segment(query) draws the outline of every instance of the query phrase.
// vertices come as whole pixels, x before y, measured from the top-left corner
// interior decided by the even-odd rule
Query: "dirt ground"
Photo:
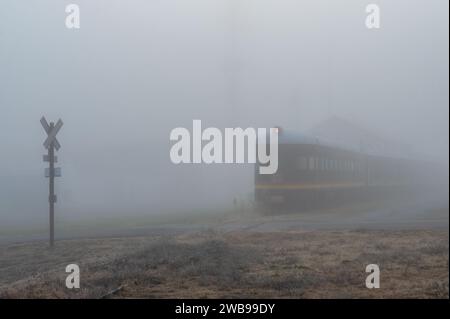
[[[161,236],[59,241],[53,250],[48,249],[46,242],[18,244],[0,246],[0,298],[225,298],[449,298],[449,230],[356,231],[310,231],[254,232],[247,231],[221,232],[211,230],[173,236]],[[65,266],[73,262],[80,266],[81,289],[71,289],[65,288]],[[381,272],[381,288],[368,290],[365,285],[366,274],[365,267],[369,264],[378,264]]]

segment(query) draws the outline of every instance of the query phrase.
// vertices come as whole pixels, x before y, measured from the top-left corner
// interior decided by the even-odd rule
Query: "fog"
[[[58,198],[56,219],[60,221],[82,218],[182,213],[196,211],[216,212],[229,208],[235,199],[246,200],[252,197],[254,167],[249,164],[194,164],[174,165],[170,160],[170,131],[177,127],[192,128],[192,120],[200,119],[205,127],[268,127],[279,126],[299,131],[305,131],[332,116],[343,118],[387,138],[409,145],[425,157],[448,165],[449,142],[448,45],[448,2],[444,0],[373,1],[381,6],[381,30],[370,30],[365,27],[365,1],[348,1],[228,0],[137,0],[127,1],[105,0],[42,1],[3,0],[0,14],[0,224],[47,223],[48,180],[44,178],[43,143],[46,137],[39,120],[44,114],[49,121],[64,120],[64,125],[57,137],[62,146],[58,154],[63,176],[55,181]],[[65,28],[65,5],[72,2],[80,5],[81,27],[78,31]]]

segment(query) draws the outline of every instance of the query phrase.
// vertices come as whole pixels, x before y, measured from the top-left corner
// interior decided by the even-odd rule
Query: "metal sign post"
[[[49,228],[50,234],[49,243],[52,248],[54,244],[54,205],[56,202],[57,198],[55,194],[54,183],[54,178],[61,176],[61,168],[55,168],[54,164],[57,162],[57,157],[54,155],[55,149],[59,151],[60,145],[56,137],[63,124],[60,118],[56,124],[56,126],[52,121],[49,125],[44,116],[40,121],[43,127],[47,134],[47,137],[43,145],[48,150],[48,154],[43,156],[44,162],[49,162],[49,168],[45,170],[45,176],[49,178]]]

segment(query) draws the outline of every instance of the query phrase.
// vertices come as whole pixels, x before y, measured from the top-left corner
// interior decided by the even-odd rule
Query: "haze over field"
[[[70,220],[92,216],[156,215],[166,212],[219,211],[231,206],[235,197],[244,200],[252,197],[253,167],[249,165],[173,165],[169,159],[170,131],[177,127],[192,128],[192,119],[201,119],[205,126],[224,127],[270,127],[276,125],[304,132],[331,116],[344,118],[389,139],[410,145],[418,152],[447,166],[449,149],[448,40],[448,0],[413,0],[377,1],[381,8],[381,30],[368,30],[365,26],[365,3],[357,0],[344,1],[246,0],[168,0],[162,1],[74,0],[81,8],[81,30],[67,30],[64,24],[66,2],[50,1],[3,0],[0,12],[0,211],[0,226],[28,222],[47,223],[47,181],[44,177],[42,157],[45,134],[39,122],[43,114],[50,120],[62,118],[65,123],[58,137],[62,147],[58,155],[64,176],[57,180],[57,220]]]

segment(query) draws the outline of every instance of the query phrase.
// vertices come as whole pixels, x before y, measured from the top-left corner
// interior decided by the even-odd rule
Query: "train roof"
[[[289,131],[281,130],[283,131],[279,131],[279,137],[278,135],[279,144],[319,144],[319,139],[316,137],[301,133],[293,131]]]
[[[393,144],[378,141],[377,143],[365,140],[358,139],[359,135],[356,135],[354,139],[339,139],[338,137],[331,139],[311,134],[303,133],[292,130],[287,130],[279,128],[279,132],[278,141],[280,145],[292,144],[315,145],[327,147],[376,156],[384,157],[408,159],[417,157],[412,153],[410,149]]]
[[[408,146],[392,139],[387,139],[365,128],[345,119],[336,116],[332,116],[306,131],[302,132],[282,128],[278,128],[280,144],[302,144],[317,145],[377,156],[407,159],[420,157],[412,151],[411,147]]]
[[[293,131],[282,130],[279,134],[278,139],[279,144],[297,144],[316,145],[325,146],[329,147],[336,148],[357,152],[361,151],[361,147],[352,146],[334,142],[323,139],[316,136],[306,134]]]

